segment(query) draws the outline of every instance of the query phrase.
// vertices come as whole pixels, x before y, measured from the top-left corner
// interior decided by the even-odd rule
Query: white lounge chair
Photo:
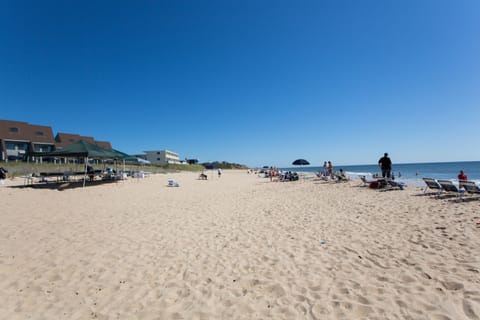
[[[369,186],[371,182],[373,182],[377,180],[366,179],[368,178],[364,175],[360,175],[362,176],[359,176],[361,181],[362,181],[364,186]]]

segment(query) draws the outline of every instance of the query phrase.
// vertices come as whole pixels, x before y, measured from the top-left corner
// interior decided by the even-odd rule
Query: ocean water
[[[393,172],[396,180],[404,182],[407,184],[423,186],[424,184],[422,178],[426,177],[438,179],[456,180],[460,170],[463,170],[467,175],[469,179],[480,183],[480,161],[471,161],[467,162],[453,162],[423,163],[393,164]],[[356,165],[334,166],[334,171],[337,171],[341,168],[350,176],[355,179],[362,175],[371,176],[374,174],[382,174],[378,165]],[[323,167],[305,166],[284,168],[282,169],[310,173],[321,171]]]

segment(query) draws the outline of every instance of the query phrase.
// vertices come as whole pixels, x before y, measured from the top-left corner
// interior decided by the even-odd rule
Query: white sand
[[[62,191],[47,189],[11,188],[23,180],[8,181],[0,187],[0,319],[444,319],[480,319],[480,229],[475,225],[480,219],[480,200],[459,202],[422,196],[419,188],[410,187],[403,191],[380,192],[362,187],[358,181],[335,184],[309,180],[276,184],[243,171],[225,171],[222,177],[205,181],[197,180],[198,173],[183,173],[153,176],[143,179]],[[179,188],[166,188],[167,178],[173,178],[181,184]]]

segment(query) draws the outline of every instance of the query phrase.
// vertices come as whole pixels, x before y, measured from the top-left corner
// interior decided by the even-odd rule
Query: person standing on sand
[[[327,177],[328,173],[328,168],[327,161],[324,161],[322,175],[323,177]]]
[[[220,178],[222,174],[222,171],[219,167],[218,172],[218,177]]]
[[[378,163],[380,166],[382,173],[382,177],[385,178],[390,178],[391,174],[392,166],[392,162],[390,158],[388,157],[388,153],[384,153],[384,155],[383,157],[379,159]]]
[[[334,177],[333,172],[333,165],[331,161],[328,161],[328,175],[332,178]]]

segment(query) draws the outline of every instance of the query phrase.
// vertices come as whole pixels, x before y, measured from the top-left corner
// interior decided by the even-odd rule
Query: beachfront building
[[[48,126],[34,125],[25,122],[6,120],[0,120],[0,148],[1,152],[0,156],[0,160],[5,161],[10,161],[27,160],[28,154],[30,152],[49,152],[55,150],[55,143],[52,128]]]
[[[179,154],[178,154],[174,152],[166,150],[155,150],[151,151],[143,151],[145,152],[144,159],[145,159],[151,162],[151,164],[156,165],[178,164],[182,164],[184,162],[180,160]]]
[[[66,133],[58,133],[55,137],[55,146],[56,150],[59,150],[70,144],[78,141],[83,140],[96,145],[100,147],[109,150],[113,149],[109,141],[97,141],[92,137],[86,136],[82,136],[78,134]]]
[[[95,141],[94,137],[82,136],[77,134],[63,133],[59,133],[54,137],[52,128],[49,126],[30,124],[26,122],[0,119],[0,161],[54,161],[50,159],[29,155],[30,153],[39,152],[49,152],[61,149],[70,144],[80,140],[84,140],[103,148],[110,150],[113,149],[109,141]]]
[[[56,150],[60,150],[64,148],[72,143],[82,140],[96,145],[100,147],[108,150],[112,150],[112,146],[111,146],[110,142],[104,141],[95,141],[94,137],[86,136],[82,136],[78,134],[66,133],[58,133],[55,137],[55,146]],[[63,160],[66,164],[69,161],[75,162],[78,160],[73,159],[63,158]]]

